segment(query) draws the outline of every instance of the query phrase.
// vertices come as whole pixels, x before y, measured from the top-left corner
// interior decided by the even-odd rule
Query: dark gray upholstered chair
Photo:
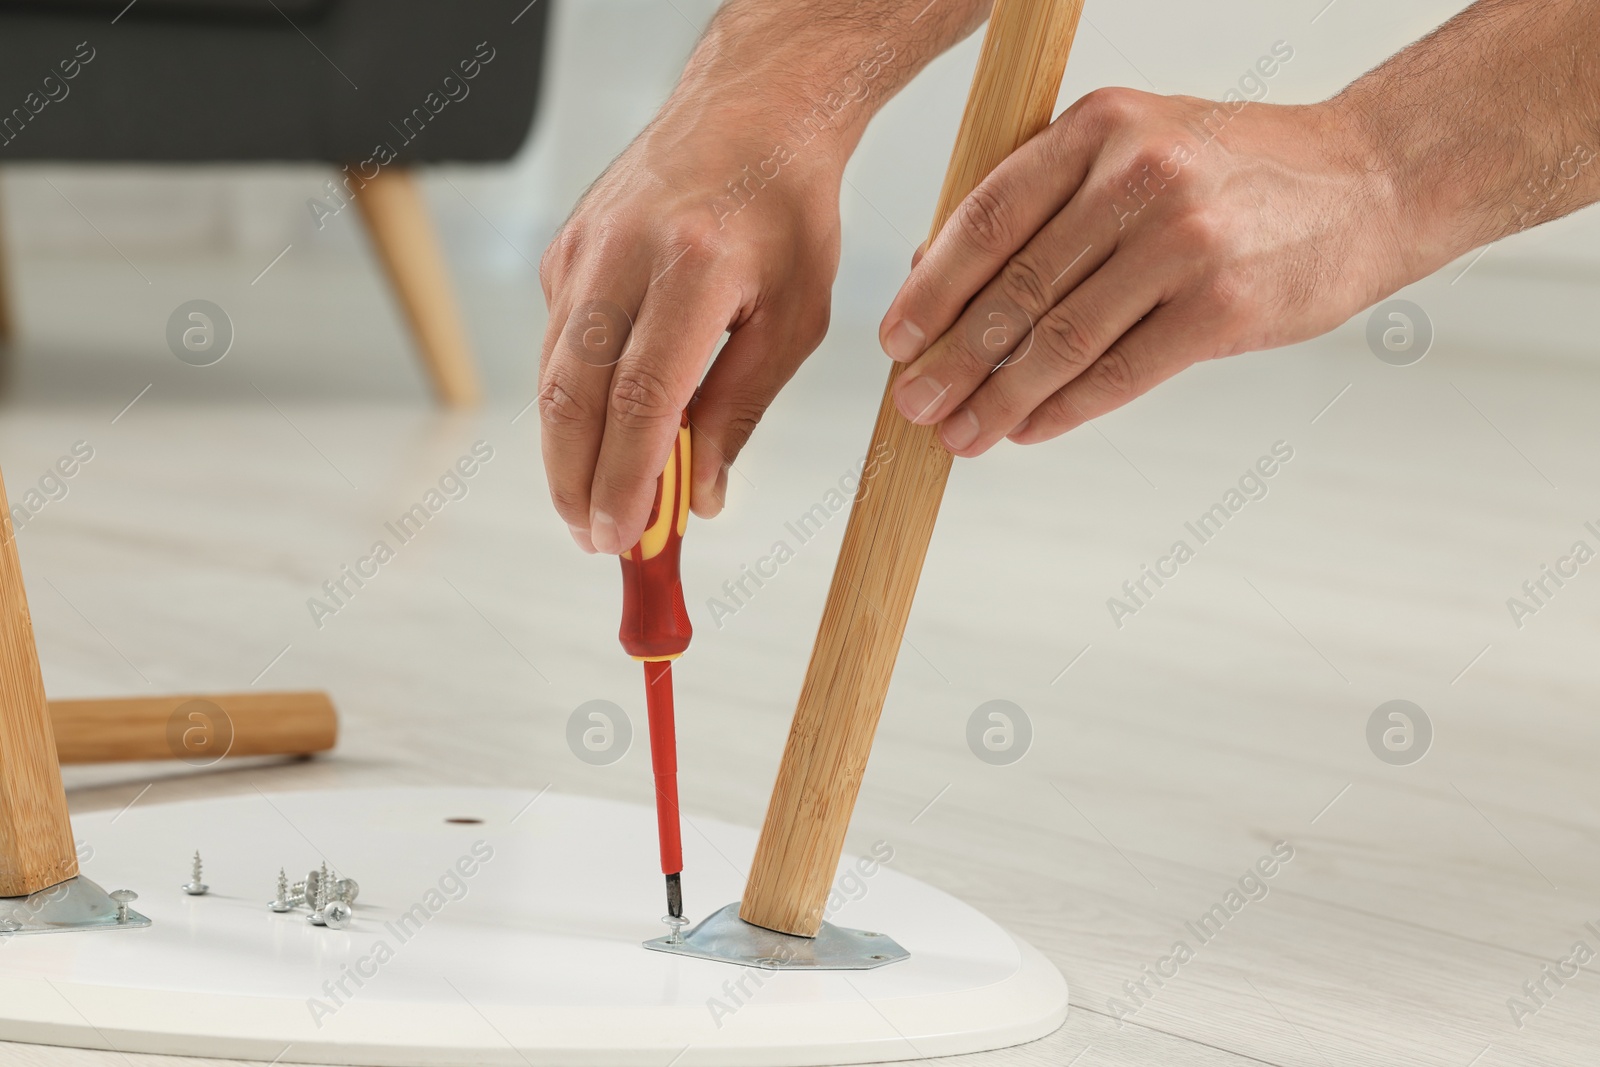
[[[428,161],[503,161],[514,154],[529,133],[537,103],[549,0],[133,0],[0,0],[0,166],[10,161],[163,162],[323,161],[337,166],[335,194],[357,205],[403,308],[441,403],[469,406],[479,398],[478,378],[435,236],[409,168]],[[0,341],[10,333],[0,258]]]

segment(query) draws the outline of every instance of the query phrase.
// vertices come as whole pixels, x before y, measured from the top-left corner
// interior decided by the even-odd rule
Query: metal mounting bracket
[[[116,899],[86,876],[79,875],[28,896],[0,897],[0,935],[44,933],[99,929],[123,929],[149,927],[152,920],[127,906],[127,902]]]
[[[674,933],[642,943],[647,949],[768,970],[861,970],[872,969],[909,958],[910,953],[886,934],[839,927],[825,921],[814,938],[779,933],[740,920],[738,901],[720,908],[686,933]]]

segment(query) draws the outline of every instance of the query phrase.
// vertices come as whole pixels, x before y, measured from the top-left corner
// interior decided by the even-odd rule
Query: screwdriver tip
[[[683,918],[683,910],[681,881],[679,872],[665,875],[666,890],[669,916],[673,918]]]

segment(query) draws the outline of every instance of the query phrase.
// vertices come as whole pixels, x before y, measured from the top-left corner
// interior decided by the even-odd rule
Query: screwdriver
[[[619,638],[626,653],[644,665],[649,735],[654,778],[661,869],[665,877],[669,922],[676,932],[684,924],[681,886],[682,854],[678,802],[672,664],[687,648],[693,633],[684,602],[680,571],[680,549],[689,514],[690,460],[690,432],[685,414],[661,476],[647,526],[639,542],[620,556],[623,580],[623,606]]]

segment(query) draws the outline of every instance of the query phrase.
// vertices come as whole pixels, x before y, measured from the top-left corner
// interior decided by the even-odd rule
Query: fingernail
[[[970,409],[961,409],[945,421],[941,435],[948,449],[956,451],[966,448],[977,438],[980,429],[978,419]]]
[[[896,388],[896,405],[902,414],[910,421],[917,424],[925,424],[936,420],[932,416],[933,411],[942,399],[948,388],[928,376],[917,376],[908,380],[902,380]]]
[[[909,320],[902,319],[891,328],[887,335],[884,347],[887,354],[894,360],[904,362],[915,358],[924,351],[926,338],[924,332]]]
[[[606,554],[618,555],[624,551],[615,520],[605,512],[596,510],[592,513],[590,536],[596,551]]]
[[[569,532],[575,542],[584,552],[592,554],[597,551],[590,537],[589,529],[573,524],[568,524]]]

